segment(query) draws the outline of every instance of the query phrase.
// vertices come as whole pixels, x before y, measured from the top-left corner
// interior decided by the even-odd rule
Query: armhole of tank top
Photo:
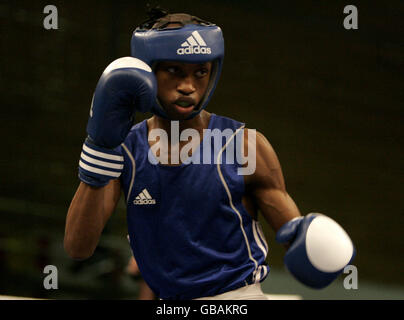
[[[135,160],[133,156],[126,145],[123,143],[121,144],[124,151],[125,151],[129,158],[132,165],[132,173],[128,191],[127,196],[127,202],[129,201],[133,186],[135,177],[136,169],[136,165]]]
[[[242,125],[238,128],[236,130],[232,135],[226,142],[226,144],[222,147],[217,156],[216,163],[216,167],[220,182],[221,182],[225,190],[229,200],[231,207],[235,206],[234,205],[232,195],[229,188],[228,187],[225,177],[225,175],[222,171],[221,166],[221,158],[223,153],[232,140],[240,133],[240,131],[245,129],[245,124],[240,124]],[[242,210],[246,211],[244,212],[243,212],[242,216],[247,215],[251,217],[248,213],[244,207],[244,205],[242,205]],[[237,146],[235,146],[233,151],[237,152]],[[235,162],[235,167],[236,173],[237,175],[237,166]],[[245,188],[244,183],[244,178],[243,181],[243,188]]]
[[[233,202],[232,196],[229,188],[224,178],[220,165],[221,161],[221,157],[223,152],[231,141],[237,134],[241,130],[246,127],[243,125],[237,129],[231,137],[222,148],[218,154],[217,159],[217,169],[219,177],[228,197],[229,203],[230,206],[238,218],[240,223],[240,230],[242,233],[246,246],[248,253],[249,258],[254,264],[256,269],[258,268],[258,264],[257,260],[253,257],[248,237],[244,228],[243,218],[244,216],[236,207]]]

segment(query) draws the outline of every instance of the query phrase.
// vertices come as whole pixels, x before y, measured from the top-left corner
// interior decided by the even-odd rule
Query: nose
[[[195,84],[193,82],[192,78],[188,76],[189,77],[183,77],[179,82],[177,86],[177,91],[184,95],[189,95],[195,92],[196,90]]]

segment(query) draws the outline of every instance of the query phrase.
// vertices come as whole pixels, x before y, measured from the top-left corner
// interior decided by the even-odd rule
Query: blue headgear
[[[160,29],[143,29],[140,27],[134,31],[131,42],[131,55],[145,62],[154,69],[157,61],[174,61],[188,63],[202,63],[212,61],[212,70],[210,79],[206,93],[195,110],[191,114],[187,119],[191,119],[200,113],[207,105],[212,96],[218,82],[222,67],[224,55],[224,41],[221,29],[217,26],[212,24],[185,24],[184,26],[176,28]],[[167,119],[169,118],[157,98],[152,110],[153,113]]]

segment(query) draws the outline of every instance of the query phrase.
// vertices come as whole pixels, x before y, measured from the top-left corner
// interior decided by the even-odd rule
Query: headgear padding
[[[222,67],[224,55],[224,41],[221,29],[217,26],[209,23],[201,24],[186,24],[178,27],[162,29],[158,28],[146,29],[138,28],[134,31],[131,42],[131,55],[145,62],[154,69],[157,62],[162,61],[173,61],[187,63],[203,63],[212,61],[212,70],[210,79],[206,93],[195,110],[191,114],[187,119],[191,119],[201,112],[207,105],[215,89],[218,82]],[[166,112],[157,99],[152,110],[155,114],[168,119]]]

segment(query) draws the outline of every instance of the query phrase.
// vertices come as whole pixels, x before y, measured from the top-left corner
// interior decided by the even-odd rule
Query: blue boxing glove
[[[105,70],[101,76],[98,83],[94,94],[87,127],[87,132],[92,141],[98,146],[108,148],[114,148],[123,142],[133,124],[134,116],[135,111],[145,112],[150,111],[156,98],[157,90],[157,82],[154,74],[149,66],[141,60],[130,57],[125,57],[113,61]]]
[[[157,81],[150,67],[141,60],[130,57],[124,57],[114,61],[105,69],[98,82],[93,98],[87,128],[88,136],[83,146],[79,164],[79,179],[88,184],[97,187],[105,186],[111,179],[119,177],[123,168],[123,158],[118,147],[125,139],[134,121],[135,111],[145,112],[150,111],[157,95]]]
[[[290,246],[285,255],[284,262],[287,268],[295,278],[307,286],[318,289],[326,287],[340,275],[343,270],[353,259],[355,255],[355,248],[350,238],[340,225],[330,218],[321,214],[310,214],[306,216],[293,219],[282,226],[278,231],[276,235],[276,241],[280,243],[289,243]]]

